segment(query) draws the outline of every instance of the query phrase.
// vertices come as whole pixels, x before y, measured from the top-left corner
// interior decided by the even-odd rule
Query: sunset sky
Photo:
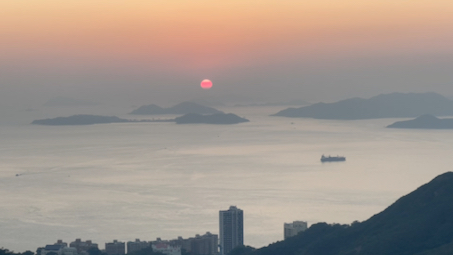
[[[173,102],[198,98],[219,98],[237,95],[254,100],[287,101],[298,98],[310,101],[335,100],[355,96],[367,97],[392,91],[413,92],[434,91],[453,97],[453,0],[439,0],[241,0],[218,1],[206,0],[39,0],[0,0],[0,99],[5,103],[27,101],[33,96],[36,104],[53,96],[69,96],[105,101],[117,99],[138,103],[156,100]],[[198,85],[205,77],[215,82],[212,91],[202,91]]]

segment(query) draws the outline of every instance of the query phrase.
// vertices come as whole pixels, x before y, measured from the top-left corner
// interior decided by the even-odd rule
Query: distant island
[[[175,121],[173,120],[132,120],[122,119],[115,116],[110,116],[88,115],[75,115],[67,117],[61,117],[46,119],[35,120],[30,124],[39,125],[83,125],[102,124],[117,123],[140,122],[164,122]]]
[[[249,122],[249,120],[244,118],[242,118],[234,114],[230,113],[229,114],[221,113],[209,115],[204,115],[192,113],[175,118],[176,125],[177,124],[236,124],[245,122]]]
[[[36,125],[48,125],[52,126],[71,125],[88,125],[99,124],[122,123],[152,122],[174,122],[178,124],[236,124],[250,121],[240,117],[234,114],[229,114],[221,113],[208,115],[194,114],[190,114],[186,114],[180,117],[174,119],[140,120],[134,120],[124,119],[114,116],[85,115],[74,115],[67,117],[61,117],[45,119],[34,120],[31,124]]]
[[[177,105],[173,106],[169,108],[163,108],[153,104],[142,106],[137,109],[133,110],[130,114],[141,115],[150,115],[171,114],[186,114],[190,113],[205,114],[213,114],[222,113],[222,112],[214,108],[201,105],[196,103],[190,102],[184,102]]]
[[[407,118],[416,117],[425,114],[430,114],[438,116],[444,116],[453,115],[453,101],[436,93],[393,93],[389,94],[383,94],[367,99],[357,98],[353,98],[333,103],[319,103],[308,106],[297,108],[289,108],[272,115],[273,116],[296,117],[306,118],[325,119],[350,120],[385,118]]]
[[[426,114],[412,120],[402,121],[398,121],[386,127],[389,128],[395,128],[416,129],[453,129],[453,119],[440,119],[432,115],[428,114]]]

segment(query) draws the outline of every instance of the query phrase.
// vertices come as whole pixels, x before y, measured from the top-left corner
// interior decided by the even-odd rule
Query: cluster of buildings
[[[184,250],[194,255],[227,255],[235,248],[244,244],[244,215],[243,211],[235,206],[231,206],[228,210],[219,211],[219,235],[208,233],[185,239],[181,237],[171,240],[162,240],[158,238],[154,241],[141,241],[137,239],[134,241],[122,242],[115,240],[109,243],[105,243],[105,248],[104,252],[109,255],[125,255],[151,247],[153,251],[157,251],[169,255],[181,255],[181,251]],[[78,239],[68,244],[59,239],[55,244],[47,245],[41,249],[40,255],[89,255],[88,251],[92,248],[99,249],[98,244],[94,243],[90,240],[84,241]],[[299,221],[295,221],[292,223],[284,223],[284,238],[286,239],[299,233],[307,229],[307,222]]]
[[[157,251],[169,255],[181,255],[181,250],[183,249],[191,254],[204,255],[218,255],[218,236],[207,232],[205,235],[199,235],[186,239],[179,237],[173,240],[163,240],[158,238],[154,241],[140,241],[140,239],[136,239],[135,241],[122,242],[114,239],[113,242],[105,243],[105,248],[104,252],[109,255],[125,255],[151,247],[153,251]],[[43,255],[89,255],[89,250],[92,248],[99,248],[98,244],[94,243],[90,240],[84,241],[80,239],[75,239],[77,240],[68,244],[59,239],[55,244],[47,245],[41,249],[40,254]]]
[[[91,240],[83,241],[80,239],[76,239],[75,241],[70,243],[69,245],[61,240],[58,240],[55,244],[51,245],[47,245],[43,248],[40,250],[40,254],[43,255],[88,255],[88,250],[92,248],[98,248],[98,245],[92,242]]]

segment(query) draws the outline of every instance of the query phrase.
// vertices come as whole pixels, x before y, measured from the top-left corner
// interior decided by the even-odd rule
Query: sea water
[[[453,163],[453,130],[408,130],[383,128],[397,119],[346,121],[299,119],[268,116],[282,108],[275,107],[233,107],[221,109],[250,119],[249,123],[233,125],[177,125],[173,123],[134,123],[76,126],[42,126],[28,125],[34,118],[53,115],[44,110],[6,114],[0,126],[0,246],[16,251],[33,250],[61,239],[67,242],[80,238],[98,243],[100,247],[114,239],[127,242],[139,238],[143,240],[186,238],[207,232],[218,234],[218,211],[228,209],[232,204],[244,211],[245,245],[260,247],[283,239],[283,223],[301,220],[313,224],[320,222],[349,224],[355,220],[362,221],[381,211],[399,198],[444,172],[451,171]],[[346,156],[346,162],[320,163],[322,154]],[[72,113],[88,113],[75,109]],[[104,112],[116,116],[112,110]],[[119,117],[131,117],[124,114]]]

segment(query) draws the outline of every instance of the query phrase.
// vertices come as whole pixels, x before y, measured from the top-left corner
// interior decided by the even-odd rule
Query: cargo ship
[[[346,161],[346,158],[342,156],[337,156],[331,157],[333,156],[327,156],[327,157],[323,155],[322,154],[321,161],[322,162],[331,162]]]

